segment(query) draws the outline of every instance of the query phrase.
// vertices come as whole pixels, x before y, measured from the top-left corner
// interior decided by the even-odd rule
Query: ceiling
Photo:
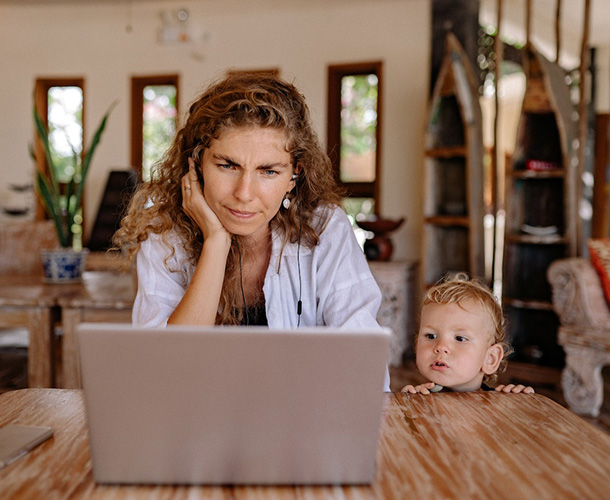
[[[555,38],[555,29],[558,1],[560,2],[560,23],[563,37],[569,37],[581,44],[584,21],[585,0],[530,0],[531,4],[531,14],[530,26],[536,26],[537,32],[532,28],[532,36],[540,35],[543,31],[546,39]],[[610,45],[610,0],[590,0],[588,41],[590,46]],[[526,0],[504,0],[502,8],[502,19],[501,30],[505,32],[511,28],[518,27],[524,33],[526,22]],[[480,0],[481,8],[481,17],[495,26],[497,22],[497,10],[498,0]]]
[[[563,29],[576,35],[581,36],[584,14],[584,7],[586,0],[531,0],[532,10],[532,16],[538,21],[545,23],[554,31],[555,16],[557,1],[561,2],[561,13]],[[589,0],[590,4],[590,30],[589,37],[590,45],[610,45],[610,0]],[[80,3],[118,5],[134,2],[149,2],[157,0],[0,0],[0,4],[25,5],[44,5]],[[499,0],[480,0],[482,11],[487,11],[492,18],[496,17],[495,11]],[[517,10],[525,11],[526,0],[509,0],[513,10],[517,5]],[[222,1],[227,3],[232,2],[245,1],[243,0],[204,0],[203,1],[213,3]],[[311,3],[311,0],[289,0],[296,3],[302,2]],[[524,24],[524,15],[519,19],[520,24]],[[275,0],[284,5],[287,0]],[[374,2],[377,0],[358,0],[363,1]],[[346,2],[352,2],[355,0],[340,0]],[[503,5],[507,6],[508,2],[504,0]],[[399,1],[410,1],[408,0],[395,0]],[[171,0],[177,2],[182,0]],[[503,7],[504,11],[508,7]]]

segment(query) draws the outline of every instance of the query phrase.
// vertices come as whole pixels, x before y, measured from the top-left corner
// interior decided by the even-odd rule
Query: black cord
[[[249,326],[249,314],[247,305],[245,295],[243,284],[242,263],[242,256],[239,244],[237,238],[234,239],[238,252],[238,257],[240,277],[240,285],[242,296],[244,307],[244,312],[246,319],[246,325]]]
[[[295,200],[297,203],[297,209],[299,221],[299,235],[297,247],[297,261],[299,281],[299,296],[297,304],[297,329],[300,325],[302,310],[302,282],[301,277],[300,254],[301,237],[302,227],[302,221],[300,205],[298,201],[298,182],[295,182]]]

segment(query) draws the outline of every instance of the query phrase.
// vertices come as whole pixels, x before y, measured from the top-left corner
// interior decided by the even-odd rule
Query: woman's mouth
[[[240,219],[248,219],[254,217],[256,214],[256,212],[244,211],[236,210],[232,209],[228,209],[229,213],[234,217]]]

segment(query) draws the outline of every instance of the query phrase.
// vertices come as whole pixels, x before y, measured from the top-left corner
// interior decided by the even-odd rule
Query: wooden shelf
[[[543,235],[543,236],[519,233],[507,233],[505,236],[506,241],[513,243],[531,244],[540,245],[563,244],[568,244],[568,238],[559,234],[547,235]]]
[[[556,260],[571,256],[576,248],[576,225],[577,209],[571,191],[577,182],[569,166],[571,145],[577,134],[572,117],[574,109],[570,99],[570,91],[565,81],[565,71],[556,64],[547,60],[536,51],[532,44],[523,51],[526,73],[526,88],[517,133],[517,140],[511,162],[506,171],[506,220],[504,245],[503,300],[517,358],[551,366],[563,364],[563,353],[556,339],[559,322],[552,305],[552,292],[546,275],[549,265]],[[526,226],[533,228],[557,228],[553,234],[532,234],[521,231]],[[535,161],[549,170],[534,170],[524,168]]]
[[[553,170],[542,171],[528,170],[514,170],[510,171],[508,175],[511,177],[519,179],[546,179],[565,178],[565,169],[555,169]]]
[[[483,151],[481,110],[479,104],[478,85],[470,60],[454,35],[450,33],[446,39],[446,51],[431,98],[430,111],[427,118],[424,198],[423,283],[434,283],[448,273],[464,272],[485,279],[483,229],[484,206],[483,195],[484,178],[483,171]]]
[[[442,147],[432,148],[425,151],[425,156],[433,158],[442,158],[467,157],[467,150],[465,146],[449,146],[447,147]]]
[[[504,297],[503,300],[505,306],[520,308],[540,310],[553,311],[553,307],[551,302],[532,300],[523,300],[514,298]]]
[[[436,215],[424,218],[425,223],[433,225],[449,227],[452,226],[458,226],[467,228],[470,227],[470,221],[468,216],[462,216],[440,215]]]

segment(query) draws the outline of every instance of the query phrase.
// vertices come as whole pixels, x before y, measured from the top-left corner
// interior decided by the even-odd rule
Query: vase
[[[82,281],[82,277],[85,270],[86,260],[89,250],[85,249],[77,251],[71,248],[60,248],[52,250],[41,250],[41,255],[43,266],[44,282],[58,284],[67,283],[77,283]]]
[[[397,220],[379,218],[368,220],[357,221],[357,225],[366,231],[373,232],[374,236],[364,242],[363,249],[367,260],[372,261],[390,261],[393,253],[393,243],[387,234],[399,228],[404,223],[404,217]]]

